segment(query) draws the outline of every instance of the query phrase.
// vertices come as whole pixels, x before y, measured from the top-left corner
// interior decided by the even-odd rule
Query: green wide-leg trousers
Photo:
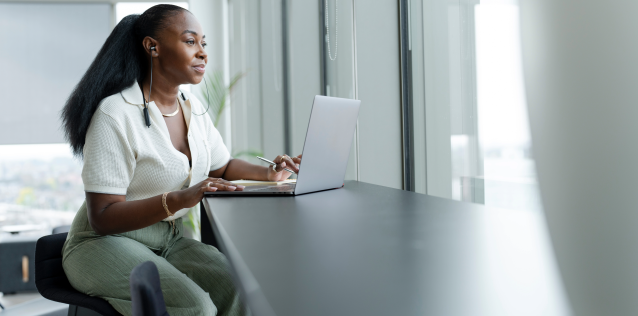
[[[176,222],[176,234],[167,222],[161,222],[140,230],[123,234],[103,236],[96,235],[92,230],[81,232],[75,220],[63,251],[63,267],[72,286],[80,292],[105,299],[119,312],[125,315],[131,315],[132,309],[129,282],[130,273],[134,267],[146,261],[154,261],[159,271],[160,281],[168,313],[173,316],[186,315],[244,315],[244,310],[228,269],[227,259],[215,248],[192,239],[182,237],[182,226],[180,218]]]

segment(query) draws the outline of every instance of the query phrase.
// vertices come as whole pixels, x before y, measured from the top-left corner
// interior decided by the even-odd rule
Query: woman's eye
[[[185,42],[188,43],[192,45],[196,44],[195,43],[195,42],[194,40],[190,40]],[[205,48],[208,44],[207,43],[203,43],[202,46],[203,47]]]

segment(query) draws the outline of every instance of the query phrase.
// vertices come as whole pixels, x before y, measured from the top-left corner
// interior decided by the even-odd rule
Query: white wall
[[[247,73],[239,82],[231,97],[232,107],[232,140],[235,153],[251,150],[261,151],[263,155],[272,159],[284,152],[283,84],[281,30],[281,0],[236,0],[229,3],[229,72],[231,76],[241,72]],[[255,159],[242,158],[258,164]]]
[[[575,1],[535,0],[521,2],[521,25],[524,69],[532,140],[544,210],[557,259],[575,315],[638,315],[638,251],[636,246],[638,217],[636,198],[638,171],[638,148],[636,144],[638,109],[638,71],[638,43],[636,39],[638,2],[618,0],[596,1]]]
[[[261,16],[260,11],[264,6],[258,0],[239,0],[230,2],[229,12],[230,16],[229,42],[230,46],[230,56],[229,75],[233,78],[236,74],[244,73],[244,77],[239,81],[232,95],[231,101],[232,107],[232,140],[235,155],[248,150],[257,151],[263,151],[263,144],[264,140],[262,131],[263,125],[262,119],[263,115],[262,109],[261,68],[262,62],[260,55],[261,36],[260,31]],[[248,159],[245,155],[241,159]],[[252,162],[257,162],[253,158]]]
[[[402,189],[403,185],[402,163],[400,80],[398,13],[398,2],[389,0],[377,1],[365,1],[357,0],[355,4],[357,46],[358,92],[359,98],[362,102],[359,117],[359,163],[360,181]]]
[[[326,95],[334,97],[359,99],[356,88],[357,75],[356,70],[356,60],[355,56],[356,46],[354,6],[354,0],[326,0],[323,5],[324,15],[319,18],[325,25],[321,32],[320,40],[324,41],[325,88]],[[345,176],[345,180],[358,180],[358,135],[356,129],[350,153]]]
[[[288,30],[289,38],[289,92],[291,114],[292,148],[290,155],[297,155],[302,152],[314,96],[321,94],[321,57],[320,36],[319,5],[317,0],[295,0],[289,2],[288,18],[289,24]]]

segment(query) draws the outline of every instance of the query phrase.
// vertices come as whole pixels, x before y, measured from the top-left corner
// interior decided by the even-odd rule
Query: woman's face
[[[171,81],[175,84],[197,84],[201,82],[204,74],[208,56],[205,50],[206,43],[202,27],[191,12],[184,11],[174,16],[169,18],[168,27],[161,31],[156,42],[156,53],[154,62],[159,63],[163,77]]]

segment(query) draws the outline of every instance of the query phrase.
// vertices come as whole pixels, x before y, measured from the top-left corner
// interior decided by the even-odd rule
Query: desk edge
[[[232,241],[222,226],[216,221],[208,201],[209,197],[205,197],[203,203],[205,212],[210,222],[214,235],[221,250],[228,260],[235,280],[235,285],[239,290],[245,304],[250,308],[252,315],[267,316],[276,316],[272,308],[266,299],[261,289],[259,284],[234,245]]]

